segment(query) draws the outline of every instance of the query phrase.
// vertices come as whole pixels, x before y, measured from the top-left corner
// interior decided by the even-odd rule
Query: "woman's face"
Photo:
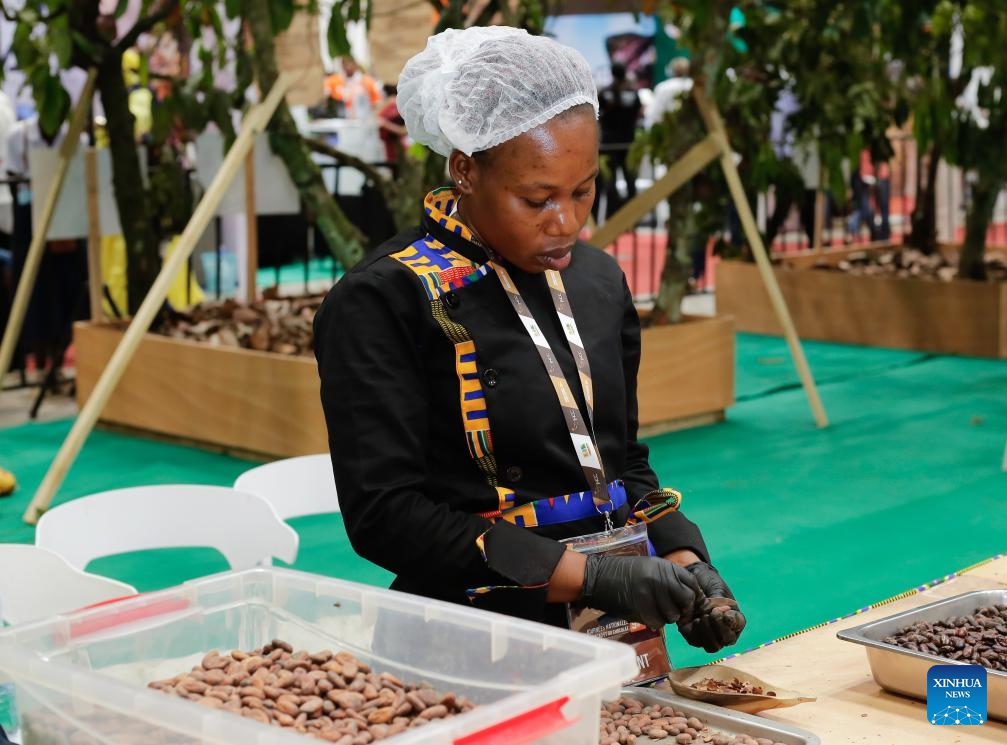
[[[473,158],[456,151],[450,157],[451,174],[462,195],[459,208],[461,217],[491,249],[518,268],[528,273],[539,273],[549,269],[562,270],[570,264],[573,245],[587,219],[595,197],[595,180],[598,170],[598,127],[591,106],[574,108],[538,127]]]

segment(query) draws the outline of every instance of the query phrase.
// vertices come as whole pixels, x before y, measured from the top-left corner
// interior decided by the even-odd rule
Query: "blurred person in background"
[[[609,216],[615,213],[624,202],[636,196],[636,174],[628,166],[627,162],[629,149],[635,139],[638,122],[641,116],[642,104],[634,83],[628,79],[626,65],[617,62],[611,65],[612,82],[598,93],[602,149],[608,165],[608,178],[600,177],[598,191],[604,193],[606,200],[605,216]],[[619,173],[623,177],[626,187],[625,199],[618,193],[617,184]]]
[[[379,135],[385,147],[385,161],[392,164],[397,163],[401,152],[405,149],[406,145],[407,132],[404,121],[397,107],[397,87],[393,85],[384,85],[384,91],[386,98],[378,114]]]
[[[668,65],[668,78],[655,86],[653,94],[653,99],[646,113],[645,121],[648,129],[663,120],[666,113],[673,112],[680,108],[682,99],[690,93],[693,85],[693,81],[690,75],[690,64],[688,59],[684,57],[676,57]]]
[[[353,57],[347,55],[340,59],[341,71],[334,72],[325,79],[325,89],[329,98],[342,104],[344,119],[371,120],[375,115],[375,109],[382,99],[382,91],[377,81],[362,70]]]

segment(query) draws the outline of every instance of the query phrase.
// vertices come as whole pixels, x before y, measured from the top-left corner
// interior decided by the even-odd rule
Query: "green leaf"
[[[52,139],[59,131],[71,108],[71,100],[69,95],[62,85],[58,77],[51,75],[47,70],[44,85],[40,88],[32,86],[39,115],[39,126],[44,136],[48,139]]]
[[[114,13],[115,17],[121,17],[125,13],[127,9],[129,4],[129,0],[118,0]]]
[[[177,111],[177,103],[174,94],[152,107],[152,118],[151,139],[154,144],[162,143],[166,140],[172,129]]]
[[[295,10],[295,6],[293,0],[269,0],[269,8],[271,21],[274,34],[278,34],[289,28],[292,21]]]
[[[69,67],[70,58],[74,56],[74,37],[69,34],[69,17],[65,13],[51,20],[47,32],[50,47],[55,54],[61,70]]]
[[[34,67],[41,57],[36,41],[31,35],[32,27],[26,23],[19,22],[15,30],[11,48],[14,53],[18,68],[22,70],[27,71]]]
[[[219,14],[215,6],[209,6],[207,13],[219,46],[224,46],[226,38],[224,33],[223,24]]]
[[[206,96],[205,102],[210,121],[215,123],[223,135],[225,143],[225,147],[229,148],[236,138],[236,133],[234,128],[227,94],[220,90],[214,90]]]
[[[239,45],[235,50],[235,71],[236,84],[231,95],[231,105],[235,108],[241,108],[245,101],[245,92],[253,82],[254,72],[251,56],[244,47]]]
[[[347,35],[345,22],[339,7],[334,5],[327,31],[328,52],[331,57],[340,57],[350,53],[350,44]]]
[[[362,7],[362,0],[350,0],[349,9],[346,16],[348,21],[353,22],[359,22],[363,16]]]
[[[241,0],[225,0],[224,5],[226,16],[231,19],[239,17],[241,13]]]

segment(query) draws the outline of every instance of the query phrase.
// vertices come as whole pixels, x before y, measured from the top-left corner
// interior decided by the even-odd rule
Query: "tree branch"
[[[337,149],[319,139],[305,137],[304,141],[313,152],[333,158],[341,165],[351,167],[363,173],[366,178],[384,191],[384,184],[390,180],[373,166],[354,156]]]
[[[157,24],[166,19],[176,10],[179,4],[179,0],[163,0],[159,8],[148,15],[138,20],[133,27],[122,38],[115,46],[116,51],[120,53],[124,52],[135,45],[140,36],[154,28]]]

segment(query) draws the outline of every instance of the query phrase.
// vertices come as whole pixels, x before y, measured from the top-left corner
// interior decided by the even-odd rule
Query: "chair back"
[[[241,474],[234,483],[235,489],[258,495],[270,503],[282,519],[321,513],[339,512],[339,504],[329,453],[283,459],[255,467]]]
[[[97,575],[84,572],[72,566],[62,557],[53,551],[29,544],[0,544],[0,619],[12,625],[54,616],[107,600],[136,594],[136,590],[130,585]]]
[[[233,570],[271,564],[273,556],[291,564],[296,558],[299,540],[297,533],[282,521],[267,501],[255,495],[220,486],[180,484],[133,487],[102,492],[79,498],[50,509],[39,520],[36,531],[36,545],[55,551],[65,557],[70,564],[82,570],[95,558],[128,552],[171,547],[211,547],[221,552]]]

